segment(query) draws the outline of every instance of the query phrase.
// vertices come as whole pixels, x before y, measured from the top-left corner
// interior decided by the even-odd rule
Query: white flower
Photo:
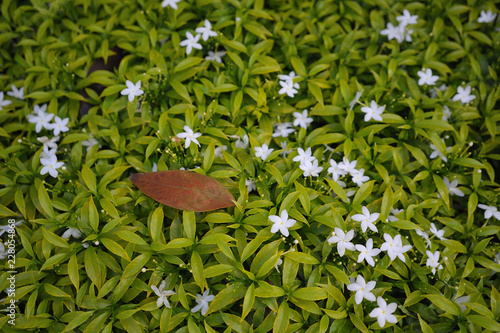
[[[462,304],[469,302],[470,296],[462,296],[457,298],[456,297],[455,301],[460,307],[462,312],[464,312],[466,310],[466,306]]]
[[[200,40],[200,35],[198,34],[194,37],[189,30],[186,34],[187,39],[184,40],[180,42],[180,46],[185,47],[186,47],[186,54],[189,55],[192,51],[193,48],[200,50],[202,49],[202,45],[198,43],[199,38]]]
[[[151,170],[153,172],[158,172],[158,167],[156,162],[153,162],[153,164]]]
[[[379,121],[383,120],[381,116],[385,108],[385,106],[381,106],[379,107],[376,102],[372,100],[369,107],[366,106],[361,108],[361,111],[365,113],[364,121],[366,122],[371,120],[372,119]]]
[[[444,233],[444,230],[438,230],[434,223],[431,223],[431,225],[430,232],[435,235],[435,236],[441,240],[445,240],[446,238],[443,237]]]
[[[282,141],[280,144],[281,149],[283,150],[282,153],[281,152],[283,158],[287,158],[285,157],[293,151],[294,150],[290,149],[287,149],[287,143],[286,141]]]
[[[401,235],[397,235],[393,238],[389,234],[385,233],[384,235],[385,243],[383,243],[380,249],[387,252],[391,260],[395,260],[397,256],[405,263],[405,258],[403,254],[412,248],[412,245],[402,245]]]
[[[418,71],[417,73],[419,77],[420,77],[418,83],[421,86],[426,84],[429,85],[435,85],[436,81],[440,78],[437,76],[432,74],[432,70],[429,68],[426,69],[421,71]]]
[[[458,180],[453,180],[451,183],[446,176],[445,178],[444,176],[443,180],[447,188],[450,195],[455,195],[461,197],[465,196],[464,195],[464,193],[460,190],[457,188],[458,182]]]
[[[222,63],[222,57],[225,56],[226,52],[224,51],[219,51],[215,52],[211,51],[208,51],[208,56],[205,57],[205,60],[210,61],[215,61],[218,63]]]
[[[477,21],[479,23],[489,23],[494,21],[497,15],[495,12],[495,14],[490,10],[486,11],[482,10],[481,9],[480,16]]]
[[[70,227],[63,233],[64,234],[60,237],[64,239],[68,239],[72,236],[77,239],[81,237],[82,235],[81,231],[79,229]]]
[[[22,87],[19,89],[13,84],[11,84],[11,87],[12,91],[7,92],[7,96],[8,95],[15,98],[19,99],[24,100],[24,87]]]
[[[403,11],[403,15],[396,17],[396,20],[400,22],[400,25],[405,26],[409,24],[415,24],[417,23],[418,15],[413,15],[413,17],[407,9],[404,9]]]
[[[436,267],[437,269],[441,269],[443,268],[442,265],[439,264],[439,260],[440,252],[436,250],[434,254],[431,252],[427,250],[426,253],[428,257],[426,264],[427,267],[431,267],[432,269],[432,273],[435,274],[436,272]]]
[[[398,37],[400,35],[400,31],[399,26],[394,27],[392,23],[387,23],[386,28],[386,29],[381,30],[380,33],[382,35],[386,35],[388,38],[388,40],[397,39],[399,40]]]
[[[376,282],[374,281],[370,281],[366,284],[364,277],[361,275],[357,275],[356,283],[352,283],[347,286],[347,289],[351,291],[356,291],[355,300],[356,304],[361,304],[363,298],[373,302],[377,299],[371,291],[375,288]]]
[[[357,162],[356,160],[355,160],[351,162],[344,156],[343,158],[343,162],[340,162],[337,167],[352,175],[353,171],[354,173],[356,169],[355,169]]]
[[[248,189],[248,193],[251,193],[252,191],[256,190],[256,184],[254,180],[252,180],[246,179],[245,181],[245,185],[246,185]]]
[[[57,141],[61,138],[58,136],[56,136],[51,139],[50,139],[46,136],[42,136],[44,137],[37,137],[37,140],[45,146],[49,148],[56,149],[58,148]]]
[[[47,104],[44,104],[40,106],[35,104],[34,109],[35,114],[39,115],[44,114],[47,109]]]
[[[411,34],[413,33],[413,29],[405,28],[407,27],[400,24],[398,27],[399,32],[398,36],[396,36],[397,41],[401,44],[402,43],[406,40],[408,42],[412,42],[412,39]]]
[[[61,118],[57,116],[53,119],[55,123],[48,125],[51,127],[49,128],[53,130],[54,135],[58,136],[61,132],[65,132],[69,131],[69,128],[67,127],[68,121],[69,123],[69,118],[67,118],[61,119]]]
[[[0,225],[0,236],[1,236],[6,232],[11,229],[11,224],[7,224],[5,225]],[[23,221],[22,219],[21,221],[15,222],[14,225],[17,226],[21,225]]]
[[[247,149],[249,141],[249,138],[247,134],[245,134],[242,138],[236,137],[238,138],[236,142],[235,143],[235,148],[238,148]],[[244,140],[241,140],[242,139]]]
[[[333,232],[333,236],[328,239],[327,242],[331,244],[333,244],[337,243],[337,250],[341,258],[344,254],[346,249],[353,251],[355,250],[355,248],[354,244],[350,241],[353,239],[354,235],[354,230],[351,230],[346,233],[344,233],[344,231],[339,228],[335,227],[335,231]]]
[[[431,246],[431,242],[429,238],[429,234],[426,232],[422,231],[418,229],[416,229],[416,231],[417,235],[421,236],[426,242],[426,247],[430,248]]]
[[[262,147],[255,147],[255,155],[256,157],[260,157],[263,160],[261,161],[265,161],[269,155],[273,152],[274,149],[270,149],[267,144],[263,144]]]
[[[296,93],[297,95],[298,91],[294,86],[294,84],[292,80],[288,80],[286,81],[279,81],[279,84],[283,87],[279,90],[279,94],[286,94],[290,97],[293,98]]]
[[[476,98],[476,96],[475,95],[471,95],[471,86],[467,86],[464,90],[461,86],[457,88],[457,93],[452,99],[452,101],[461,101],[462,104],[465,104],[470,102]]]
[[[358,256],[357,262],[360,263],[364,260],[370,265],[374,268],[375,264],[374,259],[371,257],[378,255],[381,251],[382,250],[375,248],[374,250],[373,245],[373,241],[371,238],[366,241],[366,246],[360,245],[355,245],[356,250],[360,252]]]
[[[163,0],[162,4],[161,5],[162,7],[166,7],[169,6],[175,10],[179,9],[178,8],[177,3],[181,2],[179,1],[181,0]]]
[[[397,303],[392,303],[387,305],[386,301],[380,296],[377,299],[377,303],[379,307],[372,310],[369,316],[372,318],[377,318],[377,322],[382,329],[385,325],[386,321],[393,324],[397,323],[397,318],[393,314],[397,308]]]
[[[49,158],[56,155],[57,148],[53,148],[49,150],[50,149],[46,146],[43,146],[43,149],[41,155],[40,153],[40,158]]]
[[[298,155],[293,158],[294,163],[295,162],[299,162],[302,164],[306,162],[306,161],[310,161],[311,162],[316,159],[313,155],[312,157],[312,153],[311,146],[304,151],[301,147],[297,149]]]
[[[48,158],[42,158],[41,157],[40,162],[43,166],[40,172],[41,175],[46,175],[44,174],[49,173],[52,177],[56,178],[58,175],[58,171],[56,170],[64,165],[64,163],[62,162],[58,162],[57,159],[56,155],[52,155]]]
[[[364,90],[362,89],[361,91],[357,92],[356,93],[355,97],[349,104],[349,111],[351,111],[356,103],[357,103],[362,95],[362,94]]]
[[[300,76],[296,76],[295,72],[293,71],[292,71],[288,74],[290,75],[279,74],[278,76],[279,80],[285,81],[289,81],[289,80],[293,81],[296,78]]]
[[[293,124],[293,126],[299,126],[305,129],[309,126],[309,124],[313,122],[313,118],[309,117],[308,118],[308,113],[307,109],[304,109],[302,113],[298,112],[293,112],[293,116],[295,117]]]
[[[5,248],[4,244],[0,242],[0,260],[6,259],[8,254],[6,249]]]
[[[357,214],[352,216],[352,220],[356,221],[361,222],[361,226],[362,232],[366,232],[367,228],[369,227],[372,231],[377,232],[379,231],[376,227],[373,222],[374,222],[379,218],[380,214],[381,213],[375,213],[371,214],[365,205],[362,208],[362,213],[364,214]]]
[[[338,163],[332,159],[330,159],[329,164],[330,162],[330,166],[327,171],[330,174],[332,174],[332,178],[335,182],[336,181],[342,176],[347,174],[347,170],[346,172],[343,168],[342,169]]]
[[[430,144],[430,148],[434,150],[433,151],[429,157],[432,159],[434,159],[438,157],[442,157],[440,158],[445,162],[447,162],[447,157],[443,155],[439,149],[433,144]],[[446,147],[447,151],[448,151],[452,148],[450,147]],[[444,143],[444,140],[443,141]]]
[[[274,267],[277,271],[279,274],[280,272],[278,266],[282,264],[283,264],[283,260],[280,258],[279,257]]]
[[[225,145],[224,144],[221,148],[220,146],[215,148],[214,153],[214,157],[221,157],[221,158],[223,157],[222,152],[222,150],[227,150],[227,146]]]
[[[39,109],[39,112],[35,111],[37,113],[34,115],[32,114],[28,115],[28,121],[31,123],[35,123],[36,125],[35,130],[36,128],[36,133],[39,133],[42,129],[43,128],[47,129],[51,129],[51,125],[50,122],[54,116],[54,114],[44,112],[43,109]],[[35,108],[37,107],[36,105]]]
[[[281,217],[276,215],[273,215],[269,216],[269,220],[274,223],[271,229],[272,234],[273,233],[277,233],[275,232],[280,231],[283,236],[288,237],[289,233],[288,228],[289,228],[295,225],[296,221],[296,220],[292,219],[288,219],[288,213],[286,209],[284,209],[281,213]]]
[[[128,95],[128,99],[130,103],[134,100],[135,96],[139,96],[143,94],[144,92],[141,88],[141,83],[140,79],[135,85],[129,80],[126,80],[126,84],[127,88],[126,88],[121,91],[121,95]]]
[[[201,309],[201,313],[204,317],[206,314],[209,306],[209,302],[210,302],[216,297],[213,295],[209,295],[209,289],[208,289],[202,294],[204,295],[197,294],[197,295],[195,300],[197,304],[194,308],[190,309],[193,314]]]
[[[85,140],[81,142],[82,146],[86,147],[87,152],[92,147],[95,145],[99,144],[99,143],[95,138],[91,137],[87,140]]]
[[[8,100],[4,100],[4,92],[0,92],[0,110],[2,110],[4,106],[6,106],[12,103],[12,101]]]
[[[362,186],[364,182],[368,181],[370,179],[369,177],[364,175],[364,170],[363,168],[359,170],[355,170],[351,172],[352,180],[355,183],[360,187]]]
[[[304,177],[312,176],[314,177],[318,177],[320,172],[323,170],[323,167],[319,167],[318,164],[318,160],[316,159],[315,158],[312,162],[308,160],[305,161],[299,165],[299,168],[304,171],[303,174]]]
[[[395,216],[397,215],[403,211],[403,209],[395,209],[391,208],[391,214],[393,215],[389,215],[387,219],[386,218],[386,222],[392,222],[400,220]]]
[[[443,108],[443,113],[442,120],[444,121],[448,121],[448,120],[452,115],[452,113],[447,105],[444,105]]]
[[[290,122],[285,122],[283,123],[279,123],[275,124],[276,129],[272,135],[274,137],[288,137],[288,135],[296,131],[292,127],[292,123]]]
[[[158,288],[155,286],[151,286],[151,288],[155,293],[158,297],[157,303],[157,307],[160,308],[163,304],[168,308],[170,308],[170,304],[167,298],[169,296],[176,294],[176,293],[171,290],[164,290],[166,284],[166,280],[163,280]]]
[[[498,220],[500,220],[500,211],[497,210],[497,207],[484,205],[485,204],[478,204],[478,207],[485,210],[484,214],[484,218],[487,219],[491,218],[493,216]]]
[[[197,139],[199,137],[203,134],[199,133],[194,133],[192,129],[188,126],[186,124],[183,128],[185,132],[182,132],[178,134],[177,135],[178,138],[184,138],[186,139],[185,144],[185,150],[186,148],[187,150],[190,145],[192,141],[193,142],[199,146],[201,146]]]
[[[203,27],[200,27],[196,28],[195,32],[199,34],[201,34],[203,40],[206,41],[207,41],[209,37],[213,37],[217,36],[217,32],[212,31],[211,29],[212,27],[210,22],[206,19],[205,19]]]

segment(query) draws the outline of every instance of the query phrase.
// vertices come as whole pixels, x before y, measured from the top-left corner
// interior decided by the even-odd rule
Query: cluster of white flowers
[[[318,166],[319,162],[312,154],[311,148],[309,146],[305,151],[301,148],[297,148],[298,155],[293,158],[293,162],[300,162],[299,168],[304,171],[303,172],[304,177],[312,176],[314,177],[318,177],[320,172],[323,170],[323,167]]]
[[[211,37],[217,36],[217,32],[213,31],[212,30],[211,22],[206,19],[204,21],[204,26],[196,28],[195,31],[197,33],[194,37],[190,31],[186,32],[186,39],[180,42],[180,47],[186,47],[186,54],[189,55],[192,51],[193,48],[200,50],[202,50],[202,45],[198,42],[201,37],[205,42]],[[207,60],[216,60],[217,62],[221,62],[221,56],[225,55],[225,52],[222,54],[218,52],[216,54],[212,52],[212,53]]]
[[[294,82],[293,80],[299,76],[296,76],[294,71],[291,71],[288,75],[284,75],[282,74],[278,76],[280,81],[279,82],[282,88],[279,90],[279,94],[286,94],[290,97],[292,98],[298,93],[298,89],[300,89],[300,86],[298,82]]]
[[[405,41],[412,42],[411,34],[413,33],[413,29],[408,28],[408,25],[417,23],[418,15],[411,15],[409,11],[405,9],[403,12],[403,15],[396,17],[396,20],[400,22],[398,26],[393,26],[393,23],[387,23],[386,29],[381,30],[379,34],[387,36],[389,40],[396,39],[400,44]]]
[[[330,174],[332,174],[332,179],[338,183],[342,187],[346,187],[346,183],[339,179],[348,174],[352,177],[352,181],[358,186],[361,187],[364,183],[370,179],[369,177],[364,175],[365,170],[362,168],[357,170],[356,167],[357,161],[349,161],[345,156],[342,162],[337,163],[334,159],[330,159],[330,166],[327,171]]]

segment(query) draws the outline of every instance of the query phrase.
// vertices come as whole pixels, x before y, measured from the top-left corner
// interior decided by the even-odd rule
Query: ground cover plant
[[[1,332],[426,332],[500,332],[499,196],[498,173],[500,154],[499,112],[500,28],[495,1],[397,1],[129,0],[2,1],[0,8],[0,169],[0,264]],[[232,194],[235,206],[211,211],[178,210],[159,203],[135,187],[133,174],[184,169],[215,179]],[[118,58],[116,66],[89,72],[96,60],[107,64]]]

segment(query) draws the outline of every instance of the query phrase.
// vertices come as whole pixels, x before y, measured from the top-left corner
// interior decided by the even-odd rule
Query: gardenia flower
[[[356,291],[355,300],[356,304],[361,304],[363,298],[373,302],[377,299],[371,291],[375,288],[376,281],[370,281],[366,284],[364,277],[361,275],[357,275],[356,283],[352,283],[347,286],[347,289],[351,291]]]
[[[43,166],[40,172],[41,175],[44,175],[48,173],[53,177],[55,178],[59,175],[57,169],[63,166],[65,164],[62,162],[58,162],[57,159],[56,155],[52,155],[47,158],[42,158],[41,157],[40,162]]]
[[[275,124],[276,130],[275,128],[275,132],[271,135],[274,137],[288,137],[288,135],[296,131],[292,127],[291,128],[292,124],[291,122],[285,122],[283,123],[279,123]]]
[[[485,204],[478,204],[478,207],[485,210],[484,214],[484,218],[487,219],[491,218],[493,216],[498,220],[500,220],[500,211],[497,210],[497,207],[484,205]]]
[[[409,24],[415,24],[417,23],[418,15],[413,15],[413,17],[407,9],[406,9],[404,10],[403,11],[403,15],[396,17],[396,20],[400,22],[400,25],[405,26]]]
[[[438,76],[434,75],[432,75],[432,70],[429,68],[425,69],[422,69],[422,71],[418,71],[417,73],[420,78],[418,82],[419,85],[421,86],[426,84],[429,85],[435,85],[436,81],[440,78]]]
[[[68,239],[72,236],[77,239],[81,237],[82,234],[81,231],[76,228],[72,228],[70,227],[63,233],[64,234],[60,237],[64,239]]]
[[[328,243],[333,244],[337,243],[337,250],[341,258],[344,254],[346,249],[353,251],[355,250],[355,248],[354,244],[350,241],[353,239],[354,235],[354,230],[351,230],[346,233],[344,233],[344,231],[339,228],[335,227],[335,231],[332,233],[332,237],[330,237],[327,241]]]
[[[235,148],[238,148],[247,149],[249,141],[249,138],[247,134],[246,134],[241,138],[238,137],[237,141],[235,143]]]
[[[364,260],[370,265],[374,268],[375,264],[374,259],[371,257],[378,255],[381,251],[382,250],[375,248],[374,250],[373,245],[373,241],[370,237],[366,243],[366,246],[360,245],[355,245],[356,250],[360,252],[359,256],[358,257],[357,262],[360,263]],[[375,300],[374,298],[373,301]]]
[[[11,84],[11,87],[12,91],[7,92],[7,96],[8,95],[15,98],[19,99],[24,100],[24,87],[22,87],[19,89],[13,84]]]
[[[197,294],[195,301],[197,302],[197,304],[194,308],[190,309],[193,314],[201,309],[201,313],[204,317],[206,314],[209,306],[209,302],[210,302],[216,297],[213,295],[209,295],[209,289],[208,289],[202,294],[204,295]]]
[[[430,232],[434,235],[441,240],[445,240],[446,238],[443,237],[444,233],[444,230],[438,230],[434,223],[431,223],[431,225]]]
[[[295,162],[299,162],[302,164],[306,162],[306,161],[310,161],[311,162],[316,159],[312,154],[311,147],[308,147],[305,152],[302,148],[299,148],[297,149],[298,155],[293,158],[294,163]]]
[[[490,10],[486,11],[482,10],[481,9],[480,16],[477,21],[479,23],[489,23],[494,21],[497,15],[495,12],[495,14]]]
[[[160,308],[163,303],[167,308],[171,308],[168,300],[167,297],[176,294],[174,291],[170,290],[164,290],[164,289],[166,285],[166,280],[163,280],[158,288],[155,286],[151,286],[151,288],[155,293],[158,297],[157,303],[157,307]]]
[[[356,93],[355,97],[349,104],[349,111],[351,111],[356,103],[357,103],[362,95],[362,94],[364,90],[362,89],[361,91],[357,92]]]
[[[396,38],[398,41],[399,42],[400,29],[399,26],[393,26],[393,24],[389,22],[386,26],[386,29],[381,30],[380,33],[382,35],[386,35],[389,41]]]
[[[262,147],[255,147],[255,155],[256,157],[260,157],[263,160],[261,161],[265,161],[269,155],[273,152],[274,149],[269,149],[268,145],[267,144],[263,144]]]
[[[323,170],[323,167],[319,167],[318,164],[318,160],[314,159],[312,162],[308,160],[305,161],[299,165],[299,168],[304,171],[303,173],[304,177],[312,176],[314,177],[318,177],[320,172]]]
[[[279,90],[279,94],[286,94],[290,97],[293,98],[296,93],[297,95],[298,91],[294,86],[294,85],[293,81],[289,80],[286,81],[279,81],[279,84],[283,87]]]
[[[471,93],[471,86],[467,86],[465,89],[461,87],[461,86],[457,88],[457,93],[452,99],[452,101],[461,101],[462,104],[465,104],[470,102],[476,98],[476,97],[477,96],[469,94]]]
[[[60,134],[61,132],[65,132],[69,131],[69,129],[66,125],[68,124],[69,120],[69,118],[67,118],[61,119],[60,117],[56,116],[54,120],[55,123],[49,125],[50,127],[53,131],[56,136]]]
[[[50,139],[46,136],[42,136],[44,137],[37,137],[37,140],[45,146],[49,148],[56,149],[58,148],[57,141],[61,138],[58,136],[56,136],[51,139]]]
[[[196,28],[195,32],[199,34],[201,34],[203,40],[206,41],[207,41],[209,37],[213,37],[217,36],[217,32],[212,31],[211,29],[212,27],[210,22],[206,19],[205,19],[203,27],[200,27]]]
[[[450,110],[448,106],[444,105],[443,108],[443,113],[442,120],[444,121],[448,121],[448,119],[452,116],[452,112]]]
[[[403,254],[412,248],[412,245],[402,245],[401,235],[396,235],[393,239],[389,234],[385,233],[383,237],[387,242],[383,243],[380,249],[383,251],[386,251],[392,261],[399,257],[405,263],[405,258]]]
[[[135,85],[130,80],[126,80],[126,84],[127,88],[126,88],[121,91],[121,95],[128,95],[128,99],[130,103],[134,100],[135,96],[139,96],[143,94],[145,92],[141,89],[141,83],[140,79]]]
[[[362,232],[366,232],[367,228],[369,227],[372,231],[377,232],[378,232],[378,230],[374,223],[379,217],[381,213],[375,213],[371,214],[368,209],[364,205],[362,208],[362,213],[364,214],[357,214],[352,216],[352,220],[356,221],[361,222],[361,226]]]
[[[4,106],[6,106],[12,103],[12,101],[8,100],[4,100],[4,92],[0,92],[0,110],[2,110]]]
[[[192,51],[193,48],[200,50],[202,49],[202,45],[198,43],[199,38],[200,40],[200,35],[198,34],[194,37],[189,30],[186,34],[187,39],[184,40],[180,42],[180,46],[185,47],[186,47],[186,54],[189,55]]]
[[[255,190],[256,190],[256,184],[254,180],[252,180],[246,179],[245,182],[246,187],[247,185],[248,193],[250,193]]]
[[[43,109],[39,109],[39,113],[38,111],[35,116],[32,114],[28,115],[28,122],[36,124],[35,131],[36,129],[36,133],[39,133],[42,129],[43,128],[51,130],[51,126],[50,122],[54,116],[54,114],[44,112]],[[35,108],[37,107],[36,105]]]
[[[211,51],[208,51],[208,56],[205,57],[205,60],[210,61],[215,61],[218,63],[222,63],[222,57],[225,56],[226,52],[224,51],[219,51],[215,52]]]
[[[271,233],[275,233],[279,230],[283,236],[288,237],[289,233],[288,228],[289,228],[295,225],[296,221],[296,220],[292,219],[288,219],[288,213],[286,209],[284,209],[281,213],[281,217],[276,215],[273,215],[269,216],[269,220],[274,223],[271,229]]]
[[[178,138],[184,138],[186,139],[185,144],[185,149],[188,149],[191,143],[192,142],[193,142],[199,146],[201,146],[197,139],[199,137],[203,134],[199,133],[194,133],[192,129],[188,126],[186,124],[183,128],[185,132],[182,132],[178,134],[177,135]]]
[[[179,1],[181,0],[163,0],[162,4],[161,5],[162,7],[166,7],[169,6],[175,10],[179,9],[178,8],[177,3],[181,2]]]
[[[368,181],[370,179],[369,177],[364,175],[364,170],[363,168],[359,170],[354,170],[352,173],[351,171],[352,181],[355,183],[360,187],[362,186],[364,182]]]
[[[383,120],[381,116],[385,108],[385,106],[381,106],[379,107],[376,102],[372,100],[369,108],[366,106],[361,108],[361,111],[365,113],[364,121],[366,122],[372,119],[379,121]]]
[[[397,323],[397,318],[393,314],[397,308],[397,303],[392,303],[388,305],[386,302],[380,295],[377,299],[377,303],[379,307],[372,310],[369,316],[372,318],[377,318],[377,321],[380,327],[383,328],[386,321],[393,324]]]
[[[335,182],[336,181],[342,176],[347,174],[347,171],[340,167],[340,162],[338,165],[337,162],[332,159],[330,159],[330,166],[327,171],[330,174],[332,174],[332,178]]]
[[[443,180],[447,188],[450,195],[455,195],[461,197],[465,196],[464,195],[464,193],[460,190],[457,188],[458,182],[458,180],[454,180],[451,182],[449,181],[447,177],[443,177]]]
[[[416,231],[417,235],[421,236],[426,242],[426,247],[431,247],[431,242],[429,238],[429,234],[426,232],[422,231],[418,229],[414,230]]]
[[[356,169],[355,169],[357,162],[356,160],[355,160],[351,162],[344,156],[343,159],[343,161],[338,164],[338,167],[348,173],[352,175],[352,172],[355,172]]]
[[[302,113],[298,112],[293,112],[293,116],[295,117],[293,124],[293,126],[299,126],[305,129],[309,126],[309,124],[313,122],[313,119],[310,117],[308,117],[308,113],[307,109],[304,109]]]
[[[428,257],[426,264],[427,267],[431,267],[432,269],[432,273],[435,274],[436,272],[436,267],[437,269],[441,269],[444,267],[443,266],[439,264],[439,260],[440,252],[436,250],[434,254],[431,252],[427,250],[426,253]]]

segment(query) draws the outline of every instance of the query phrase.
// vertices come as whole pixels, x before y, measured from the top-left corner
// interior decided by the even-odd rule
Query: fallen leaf
[[[159,202],[166,205],[177,209],[198,212],[209,211],[234,206],[233,197],[229,191],[221,184],[213,178],[193,172],[180,170],[169,170],[171,171],[154,172],[134,174],[130,177],[131,181],[138,187],[141,192]]]

